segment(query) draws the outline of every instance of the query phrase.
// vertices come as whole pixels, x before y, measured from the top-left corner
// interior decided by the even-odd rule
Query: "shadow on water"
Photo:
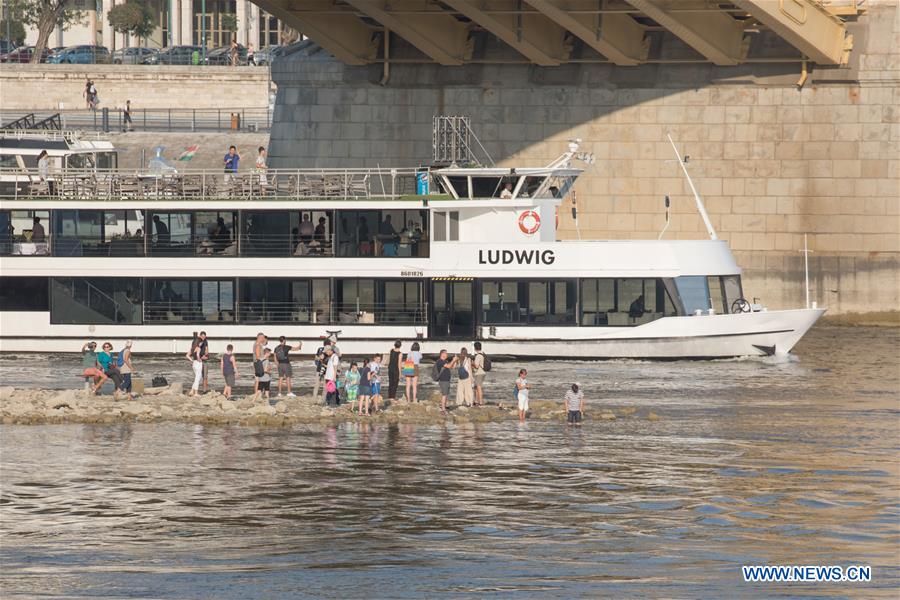
[[[840,595],[893,596],[900,582],[897,435],[900,375],[896,361],[867,358],[897,356],[898,331],[820,327],[798,347],[798,358],[687,363],[528,363],[537,397],[559,397],[564,383],[577,378],[587,387],[590,406],[638,408],[635,416],[568,429],[555,421],[436,427],[355,425],[270,430],[176,424],[138,425],[3,426],[0,430],[0,521],[3,597],[22,595],[200,598],[282,597],[304,595],[335,598],[505,595],[542,596],[625,596]],[[873,583],[751,587],[741,582],[742,564],[872,564]],[[3,381],[29,379],[49,363],[58,373],[76,368],[66,356],[22,366],[7,356],[0,364]],[[504,395],[517,364],[496,364],[489,395]],[[651,409],[662,417],[657,422],[641,417]]]

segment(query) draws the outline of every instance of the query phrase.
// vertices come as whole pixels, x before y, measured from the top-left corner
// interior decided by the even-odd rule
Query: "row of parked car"
[[[75,46],[44,49],[40,62],[52,64],[126,64],[205,65],[231,65],[230,46],[224,46],[207,51],[204,60],[201,46],[174,46],[161,49],[141,47],[131,47],[118,49],[111,53],[105,46],[93,45],[80,45]],[[0,63],[30,63],[34,53],[34,46],[22,46],[12,49],[5,40],[0,40]],[[259,66],[269,65],[275,57],[282,53],[285,47],[272,45],[254,52],[252,64]],[[247,48],[238,44],[238,65],[250,65]]]

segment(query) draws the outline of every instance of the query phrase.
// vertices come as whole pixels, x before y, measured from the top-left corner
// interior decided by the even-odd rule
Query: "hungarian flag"
[[[199,145],[191,145],[186,148],[179,156],[177,160],[180,161],[189,161],[192,159],[199,148]]]

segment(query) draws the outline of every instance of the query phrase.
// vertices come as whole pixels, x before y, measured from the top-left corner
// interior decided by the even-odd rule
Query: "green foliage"
[[[237,16],[231,13],[221,14],[221,24],[222,30],[227,31],[234,32],[238,30],[237,21]]]
[[[48,20],[64,30],[68,29],[71,25],[84,23],[85,15],[84,11],[74,9],[74,0],[8,0],[8,9],[14,17],[13,21],[19,20],[24,25],[35,27],[39,26],[42,20]]]
[[[15,18],[12,18],[9,23],[10,41],[14,47],[24,45],[26,34],[25,28],[21,21]],[[0,37],[6,39],[7,35],[7,20],[3,18],[0,22]]]
[[[107,14],[107,19],[111,27],[117,32],[130,34],[138,37],[145,38],[152,34],[156,27],[153,11],[143,2],[129,2],[112,7]]]

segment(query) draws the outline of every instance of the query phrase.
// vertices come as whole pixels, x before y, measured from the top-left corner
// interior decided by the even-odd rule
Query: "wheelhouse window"
[[[581,281],[581,324],[585,326],[635,326],[664,317],[677,316],[677,309],[663,279],[627,278],[585,279]]]
[[[59,210],[53,212],[53,255],[58,256],[144,256],[144,218],[143,211],[128,210],[108,211]]]
[[[326,279],[307,279],[301,280],[279,279],[241,279],[240,284],[240,321],[248,323],[323,323],[330,322],[330,281]]]
[[[37,210],[35,211],[0,211],[0,254],[5,255],[23,256],[28,255],[50,255],[50,210]]]
[[[193,280],[171,279],[147,279],[146,284],[144,313],[146,322],[177,322],[181,321],[200,322],[233,322],[235,318],[234,285],[233,280]]]
[[[0,277],[0,311],[49,311],[49,286],[47,277]]]
[[[696,314],[696,311],[707,312],[711,305],[711,300],[708,282],[708,278],[704,276],[681,276],[674,279],[676,287],[686,315]]]
[[[142,305],[141,280],[137,278],[91,278],[52,278],[50,288],[50,322],[56,324],[138,324],[142,322]]]
[[[559,325],[576,323],[576,282],[567,280],[553,280],[549,281],[481,281],[482,309],[482,322],[488,324],[517,323]]]

